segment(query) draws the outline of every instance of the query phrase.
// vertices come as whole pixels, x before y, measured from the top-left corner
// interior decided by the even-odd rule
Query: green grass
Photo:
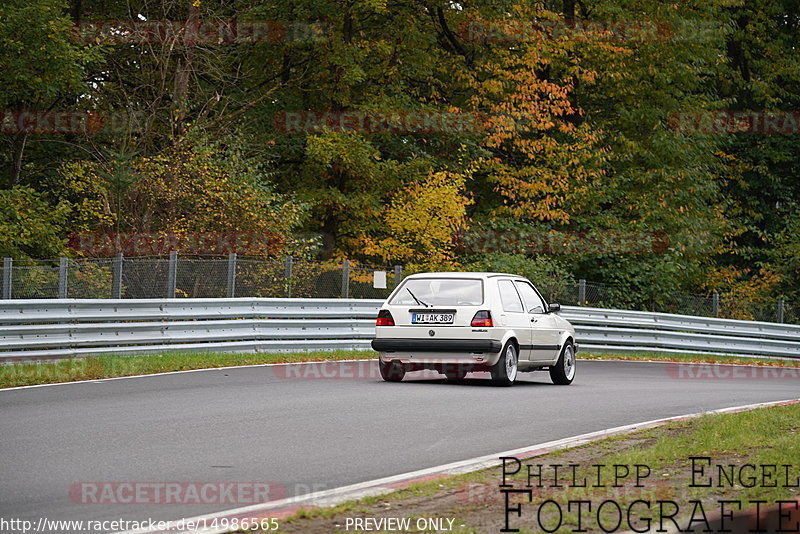
[[[170,372],[186,370],[277,363],[377,358],[377,353],[370,351],[344,351],[340,350],[292,353],[254,353],[178,352],[147,355],[110,355],[62,360],[44,363],[22,363],[4,366],[0,365],[0,388],[97,379]],[[641,353],[625,354],[579,353],[580,360],[611,359],[663,361],[722,363],[800,367],[800,361],[753,358]]]
[[[688,456],[706,456],[714,460],[727,459],[720,464],[786,465],[797,465],[797,460],[800,456],[800,404],[791,405],[751,410],[735,414],[709,415],[670,426],[682,431],[671,435],[662,435],[656,430],[649,431],[656,439],[654,444],[644,449],[633,448],[610,458],[609,463],[628,464],[645,463],[655,469],[685,473],[691,470]],[[766,486],[758,484],[753,487],[736,486],[737,498],[744,500],[764,499],[775,500],[790,496],[791,488]],[[715,488],[703,488],[696,492],[695,498],[701,498],[706,494],[720,491]]]
[[[293,353],[223,353],[187,352],[163,353],[148,355],[109,355],[71,359],[40,363],[22,363],[0,366],[0,388],[63,382],[88,380],[199,369],[278,363],[376,358],[376,353],[369,351],[340,350]]]
[[[612,359],[619,360],[648,361],[693,362],[728,364],[761,365],[788,367],[800,367],[800,360],[780,360],[765,358],[755,358],[731,356],[719,356],[677,353],[663,353],[641,352],[623,353],[619,354],[598,352],[599,353],[590,353],[578,352],[578,358],[584,360]]]

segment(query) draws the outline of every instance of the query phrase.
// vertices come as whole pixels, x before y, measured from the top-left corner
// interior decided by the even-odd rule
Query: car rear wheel
[[[508,341],[502,351],[501,356],[495,365],[491,369],[492,382],[496,385],[501,386],[511,386],[515,382],[518,372],[518,354],[514,342]]]
[[[550,374],[552,382],[557,385],[568,385],[572,383],[574,379],[576,370],[576,360],[574,347],[571,343],[567,343],[562,350],[561,354],[556,364],[550,368]]]
[[[384,381],[395,382],[401,381],[404,377],[406,371],[402,365],[392,362],[384,362],[379,359],[379,367],[381,376]]]

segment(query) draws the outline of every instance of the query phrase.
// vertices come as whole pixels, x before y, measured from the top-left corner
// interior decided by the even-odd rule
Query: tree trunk
[[[173,135],[181,135],[184,127],[188,105],[189,79],[193,68],[193,62],[196,43],[190,38],[186,43],[186,50],[185,57],[178,61],[175,77],[175,105],[176,113],[174,119],[174,124]],[[198,9],[193,3],[190,7],[189,15],[186,26],[187,31],[196,31],[199,25],[199,14]]]
[[[563,6],[563,10],[565,21],[566,22],[571,25],[575,20],[575,0],[564,0]]]
[[[18,184],[21,174],[24,150],[27,142],[28,133],[21,133],[14,135],[11,148],[11,172],[9,177],[7,186],[9,189]]]

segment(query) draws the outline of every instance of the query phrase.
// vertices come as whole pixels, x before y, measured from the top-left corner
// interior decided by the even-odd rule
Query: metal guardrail
[[[64,358],[90,355],[148,353],[171,351],[293,351],[339,349],[369,349],[374,333],[374,320],[382,300],[337,299],[214,298],[210,299],[74,300],[20,300],[0,301],[0,358],[6,361]],[[800,358],[800,325],[744,321],[668,314],[565,306],[560,313],[576,327],[576,337],[582,351],[641,351]]]
[[[361,299],[307,299],[211,298],[207,299],[109,299],[21,300],[0,301],[0,357],[6,361],[48,359],[107,354],[138,354],[171,351],[227,351],[240,352],[345,349],[369,349],[374,333],[374,318],[382,301]]]
[[[648,312],[576,307],[562,307],[561,315],[572,323],[576,330],[576,337],[583,350],[618,352],[677,352],[693,354],[729,355],[800,358],[800,325],[736,320]]]

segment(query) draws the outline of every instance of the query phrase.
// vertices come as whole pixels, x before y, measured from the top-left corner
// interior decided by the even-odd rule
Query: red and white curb
[[[530,446],[496,453],[424,469],[309,494],[188,518],[168,522],[165,529],[144,529],[128,531],[119,534],[137,534],[167,532],[176,533],[192,532],[207,534],[222,534],[238,530],[237,526],[226,528],[204,528],[196,530],[185,530],[180,527],[189,523],[196,524],[232,525],[237,520],[256,521],[260,518],[282,518],[295,514],[299,508],[327,507],[370,496],[387,494],[415,483],[450,475],[463,474],[497,466],[499,456],[514,456],[521,459],[539,456],[555,451],[579,446],[612,436],[653,428],[669,423],[715,414],[735,413],[760,408],[800,403],[800,399],[785,400],[745,405],[659,419],[621,426]]]

